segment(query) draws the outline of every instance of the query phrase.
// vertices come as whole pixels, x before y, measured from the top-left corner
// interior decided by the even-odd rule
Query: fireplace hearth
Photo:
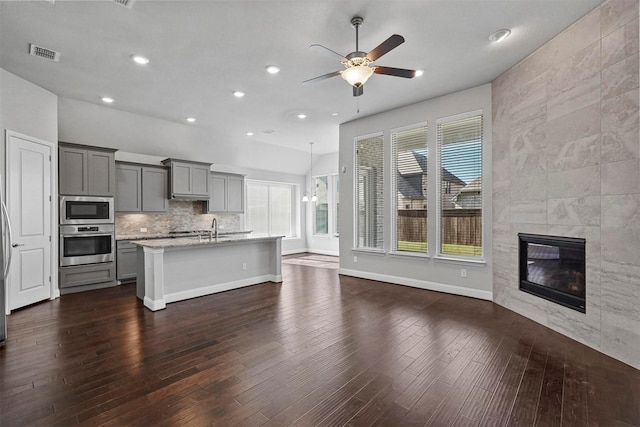
[[[585,264],[585,239],[553,236],[536,235],[519,233],[519,288],[523,291],[554,302],[569,308],[585,313],[586,291]]]

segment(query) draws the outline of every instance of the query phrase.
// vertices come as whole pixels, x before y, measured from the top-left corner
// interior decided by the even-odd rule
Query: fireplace
[[[585,239],[551,236],[536,235],[519,233],[519,288],[523,291],[554,302],[572,309],[585,313],[585,296],[586,292],[585,269]]]

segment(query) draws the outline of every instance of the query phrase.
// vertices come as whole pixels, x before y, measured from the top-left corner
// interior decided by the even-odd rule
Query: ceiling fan
[[[362,17],[356,16],[351,19],[351,23],[356,31],[356,50],[344,56],[326,47],[319,44],[314,44],[309,47],[317,52],[337,59],[345,66],[344,70],[329,73],[304,81],[303,84],[311,84],[332,77],[340,75],[342,78],[353,86],[353,96],[359,96],[363,94],[363,85],[372,74],[382,74],[406,78],[412,78],[417,75],[415,70],[370,65],[384,55],[406,41],[401,35],[394,34],[368,53],[359,51],[358,40],[358,30],[364,21]]]

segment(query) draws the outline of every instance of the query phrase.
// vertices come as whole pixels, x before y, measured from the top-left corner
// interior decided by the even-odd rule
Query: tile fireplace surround
[[[638,0],[608,0],[497,79],[492,84],[493,135],[492,140],[494,298],[495,302],[628,364],[640,369],[640,214],[639,61]],[[518,233],[526,233],[586,238],[586,313],[581,313],[520,291],[518,287]]]

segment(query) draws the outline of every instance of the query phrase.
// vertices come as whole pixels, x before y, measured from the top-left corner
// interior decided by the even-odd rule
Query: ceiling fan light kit
[[[338,59],[345,66],[345,70],[329,73],[304,81],[303,84],[311,84],[332,77],[339,75],[353,87],[353,96],[359,96],[363,94],[363,86],[366,82],[374,73],[406,78],[412,78],[416,76],[417,72],[413,70],[370,65],[382,56],[406,41],[403,37],[397,34],[391,36],[371,51],[367,53],[359,51],[359,28],[364,22],[363,17],[354,17],[351,21],[352,26],[356,29],[356,50],[345,56],[342,55],[330,49],[318,44],[311,45],[310,48],[322,54]]]

